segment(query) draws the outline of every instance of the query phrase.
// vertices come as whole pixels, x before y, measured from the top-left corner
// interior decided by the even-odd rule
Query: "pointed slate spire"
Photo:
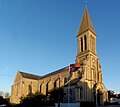
[[[82,18],[82,19],[78,33],[78,35],[76,36],[78,36],[84,32],[88,30],[89,30],[96,35],[96,33],[92,24],[92,22],[88,13],[88,11],[86,7],[84,13],[84,14]]]

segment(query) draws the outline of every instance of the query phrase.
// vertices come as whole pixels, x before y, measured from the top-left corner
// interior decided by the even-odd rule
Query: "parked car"
[[[6,107],[7,105],[6,104],[2,104],[1,106],[0,104],[0,107]]]

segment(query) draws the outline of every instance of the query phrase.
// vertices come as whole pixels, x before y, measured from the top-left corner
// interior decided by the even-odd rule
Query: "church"
[[[69,68],[67,65],[66,67],[50,73],[46,75],[40,76],[19,71],[17,73],[13,84],[11,88],[11,93],[10,102],[13,103],[17,104],[20,102],[20,98],[25,96],[30,93],[40,92],[44,94],[45,94],[50,90],[54,88],[63,86],[65,90],[66,90],[68,82],[71,82],[70,83],[70,89],[72,93],[71,101],[69,102],[93,102],[98,105],[103,105],[106,100],[107,102],[107,91],[102,80],[102,71],[98,56],[96,50],[96,33],[90,17],[88,11],[86,7],[81,21],[80,27],[76,36],[77,37],[78,47],[77,45],[78,50],[75,61],[75,63],[77,63],[81,64],[81,66],[77,71],[73,72],[71,77],[70,81],[68,81],[68,76]],[[67,102],[67,98],[65,101]]]

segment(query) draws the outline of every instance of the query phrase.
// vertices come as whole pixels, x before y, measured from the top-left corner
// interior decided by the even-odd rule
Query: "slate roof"
[[[45,78],[49,76],[51,76],[65,71],[69,69],[68,67],[68,66],[61,69],[55,71],[51,73],[45,75],[40,78],[40,79]]]
[[[23,72],[19,71],[19,72],[23,78],[34,79],[34,80],[38,80],[42,77],[37,75],[36,75]]]
[[[79,30],[77,36],[78,36],[84,32],[88,30],[89,30],[96,35],[96,33],[92,24],[92,22],[89,15],[87,8],[85,8],[84,14],[82,18],[82,19]]]
[[[61,69],[55,71],[51,73],[41,76],[36,75],[23,72],[19,71],[19,72],[23,78],[25,78],[37,80],[45,78],[49,76],[51,76],[65,71],[68,70],[68,66],[66,67],[65,67]]]

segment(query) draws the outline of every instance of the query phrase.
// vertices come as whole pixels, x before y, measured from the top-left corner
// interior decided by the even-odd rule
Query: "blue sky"
[[[11,86],[14,81],[16,73],[18,69],[22,71],[39,75],[43,75],[59,69],[66,66],[71,63],[74,63],[77,53],[77,41],[76,36],[81,20],[84,10],[85,4],[85,0],[0,0],[0,91],[5,91],[10,92]],[[120,11],[119,13],[120,8],[119,3],[120,5],[120,0],[92,0],[88,2],[88,10],[92,20],[95,30],[97,34],[97,51],[100,61],[102,67],[103,75],[103,80],[107,89],[112,89],[117,92],[120,92],[120,84],[119,86],[120,78],[120,62],[119,64],[120,59],[119,54],[120,56],[120,26],[119,28],[120,22]]]

